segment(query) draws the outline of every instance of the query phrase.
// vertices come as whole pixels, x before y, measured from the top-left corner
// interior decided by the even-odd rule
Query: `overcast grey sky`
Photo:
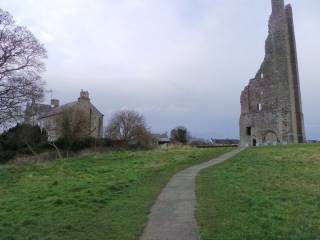
[[[47,89],[53,89],[53,96],[65,103],[76,99],[81,89],[88,90],[94,103],[106,116],[106,121],[114,111],[127,108],[138,110],[146,116],[148,124],[154,132],[164,132],[178,125],[185,125],[195,136],[208,138],[213,137],[238,137],[238,125],[240,110],[239,98],[241,90],[256,73],[264,57],[264,42],[267,35],[267,24],[271,9],[271,0],[79,0],[1,0],[0,7],[10,12],[20,25],[27,26],[45,45],[48,51],[47,70],[44,77],[47,83]],[[320,112],[318,107],[320,86],[319,46],[320,40],[320,0],[286,0],[293,5],[300,68],[303,108],[308,138],[320,138]]]

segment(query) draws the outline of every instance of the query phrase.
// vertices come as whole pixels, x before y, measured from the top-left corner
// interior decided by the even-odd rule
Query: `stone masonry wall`
[[[290,5],[284,6],[284,0],[272,0],[272,13],[269,22],[269,33],[265,45],[265,58],[259,70],[254,78],[250,80],[249,84],[243,91],[241,95],[240,137],[242,146],[250,146],[255,145],[301,143],[305,141],[304,127],[302,110],[297,57],[293,23],[292,10]]]
[[[104,115],[98,111],[96,107],[90,102],[89,95],[87,92],[82,91],[78,101],[73,103],[64,105],[60,108],[53,114],[43,117],[38,120],[40,127],[44,128],[48,132],[49,140],[53,141],[58,139],[61,135],[61,130],[58,123],[62,113],[65,110],[72,111],[76,113],[81,112],[87,118],[90,125],[87,129],[90,129],[91,137],[98,138],[103,138],[103,121]]]

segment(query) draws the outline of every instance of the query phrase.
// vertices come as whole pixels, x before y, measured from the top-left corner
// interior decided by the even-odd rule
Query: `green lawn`
[[[167,150],[114,152],[87,157],[26,166],[11,166],[0,167],[0,240],[17,240],[46,240],[51,239],[58,240],[95,240],[104,239],[112,240],[116,239],[123,240],[138,239],[145,225],[150,208],[163,187],[174,173],[189,166],[215,157],[231,149],[202,149],[180,148]]]
[[[198,208],[196,213],[203,240],[262,240],[266,239],[271,240],[316,240],[320,239],[320,145],[295,145],[290,146],[253,148],[246,150],[232,160],[204,171],[197,179]]]

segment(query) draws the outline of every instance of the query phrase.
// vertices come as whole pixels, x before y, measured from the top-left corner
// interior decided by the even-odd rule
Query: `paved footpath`
[[[243,150],[239,148],[233,151],[220,156],[212,160],[186,169],[176,174],[162,191],[153,207],[149,216],[149,221],[140,240],[199,240],[200,238],[198,232],[197,224],[195,219],[194,212],[196,204],[195,183],[195,178],[201,170],[223,162],[235,156]]]

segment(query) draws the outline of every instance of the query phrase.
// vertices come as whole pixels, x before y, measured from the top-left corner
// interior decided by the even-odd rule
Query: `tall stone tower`
[[[304,120],[302,110],[299,76],[297,54],[293,20],[292,9],[290,5],[284,6],[284,0],[272,0],[272,13],[269,22],[269,32],[265,46],[265,58],[259,70],[256,75],[245,88],[241,95],[240,137],[242,146],[251,146],[277,144],[284,144],[301,143],[305,142]]]

